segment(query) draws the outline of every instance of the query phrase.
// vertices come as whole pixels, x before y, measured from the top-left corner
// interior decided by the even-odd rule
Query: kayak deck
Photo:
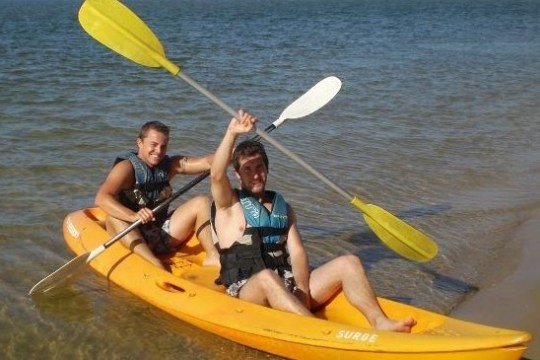
[[[113,282],[173,316],[213,333],[253,348],[289,358],[324,359],[332,358],[351,359],[461,359],[518,360],[526,349],[526,343],[531,341],[531,335],[525,332],[499,328],[463,321],[383,298],[379,298],[382,308],[390,318],[400,319],[412,316],[419,322],[409,334],[373,330],[363,315],[349,304],[341,292],[314,313],[315,318],[305,317],[253,304],[228,296],[223,286],[216,285],[214,280],[218,277],[219,268],[201,266],[206,255],[196,238],[192,238],[176,252],[160,257],[168,271],[157,268],[117,243],[91,262],[90,266]],[[105,213],[97,208],[89,208],[67,215],[64,224],[64,237],[69,248],[77,254],[90,251],[102,244],[110,238],[104,228]]]

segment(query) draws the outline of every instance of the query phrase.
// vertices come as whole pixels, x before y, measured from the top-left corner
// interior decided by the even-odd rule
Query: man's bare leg
[[[162,263],[153,253],[147,245],[138,229],[134,229],[119,239],[124,246],[151,263],[160,268],[165,269]],[[114,236],[122,231],[130,225],[129,223],[112,217],[107,217],[106,226],[108,233]]]
[[[171,218],[170,229],[170,234],[173,239],[173,245],[176,246],[186,241],[191,234],[195,231],[199,241],[206,253],[206,258],[203,264],[209,266],[219,266],[219,255],[217,250],[212,241],[209,223],[210,217],[210,201],[208,197],[204,196],[198,196],[191,199],[177,208],[174,212]]]
[[[282,281],[276,273],[271,270],[265,269],[254,275],[247,282],[241,289],[239,295],[240,299],[261,305],[268,306],[275,309],[293,313],[306,316],[313,316],[311,312],[300,302],[300,300],[286,289]]]
[[[389,319],[381,308],[368,280],[361,263],[357,256],[349,255],[345,255],[331,261],[314,270],[311,275],[310,280],[310,289],[313,302],[317,305],[321,305],[342,288],[346,297],[351,304],[363,313],[374,329],[402,332],[410,332],[412,327],[416,325],[416,321],[411,317],[401,321]]]
[[[201,244],[206,253],[206,257],[202,264],[205,266],[220,266],[220,256],[213,242],[211,232],[210,223],[210,219],[197,228],[196,234],[197,238]]]

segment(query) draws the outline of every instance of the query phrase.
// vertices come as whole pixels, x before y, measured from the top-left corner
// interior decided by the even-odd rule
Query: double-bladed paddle
[[[320,81],[287,107],[275,121],[264,130],[267,132],[271,132],[289,119],[297,119],[307,116],[321,108],[329,102],[339,91],[341,87],[341,82],[337,77],[331,76]],[[91,261],[124,236],[141,224],[141,220],[138,220],[109,240],[92,251],[82,254],[73,259],[37,283],[29,292],[30,295],[37,293],[42,293],[54,288],[63,283],[75,275]],[[173,201],[209,176],[210,172],[207,171],[192,180],[176,192],[169,198],[152,210],[154,214],[160,212],[165,208]]]
[[[192,79],[166,57],[164,47],[149,27],[134,13],[124,5],[116,0],[85,0],[79,12],[79,20],[84,30],[97,41],[123,56],[141,65],[149,67],[162,67],[183,80],[200,92],[232,116],[237,116],[236,112],[230,107],[205,88]],[[260,129],[256,129],[257,134],[295,161],[345,198],[355,207],[361,211],[367,224],[382,241],[390,248],[402,256],[413,261],[424,262],[431,260],[438,253],[438,245],[426,235],[399,219],[389,212],[376,205],[365,203],[356,196],[352,195],[337,185]]]
[[[181,71],[180,67],[174,64],[167,58],[162,44],[149,27],[134,13],[124,5],[116,0],[85,0],[79,12],[79,20],[84,30],[96,40],[117,53],[141,65],[151,67],[162,67],[186,82],[232,116],[238,116],[235,111],[209,91]],[[361,211],[366,222],[376,235],[390,248],[402,256],[413,261],[424,262],[431,260],[438,253],[438,246],[433,240],[387,211],[376,205],[365,203],[356,196],[352,195],[337,185],[292,152],[258,128],[257,134],[295,161],[346,199],[355,207]]]

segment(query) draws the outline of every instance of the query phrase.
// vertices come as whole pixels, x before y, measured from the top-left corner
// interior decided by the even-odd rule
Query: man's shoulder
[[[116,174],[117,176],[130,177],[128,178],[134,177],[134,169],[132,164],[129,159],[126,159],[116,162],[111,170],[111,172]]]
[[[128,168],[133,169],[133,167],[131,161],[128,159],[124,159],[118,158],[113,167],[114,168]]]

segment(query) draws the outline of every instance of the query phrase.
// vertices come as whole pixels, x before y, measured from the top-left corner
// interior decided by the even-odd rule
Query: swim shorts
[[[160,228],[156,224],[152,223],[142,225],[140,228],[141,233],[146,243],[151,250],[156,254],[163,254],[171,252],[175,250],[172,245],[170,234],[170,219],[167,219]]]
[[[294,294],[298,289],[292,272],[288,270],[283,271],[279,274],[278,270],[273,270],[281,277],[282,281],[285,286],[290,292]],[[240,291],[243,286],[247,283],[248,279],[243,279],[232,284],[225,290],[230,296],[234,297],[238,297]]]

